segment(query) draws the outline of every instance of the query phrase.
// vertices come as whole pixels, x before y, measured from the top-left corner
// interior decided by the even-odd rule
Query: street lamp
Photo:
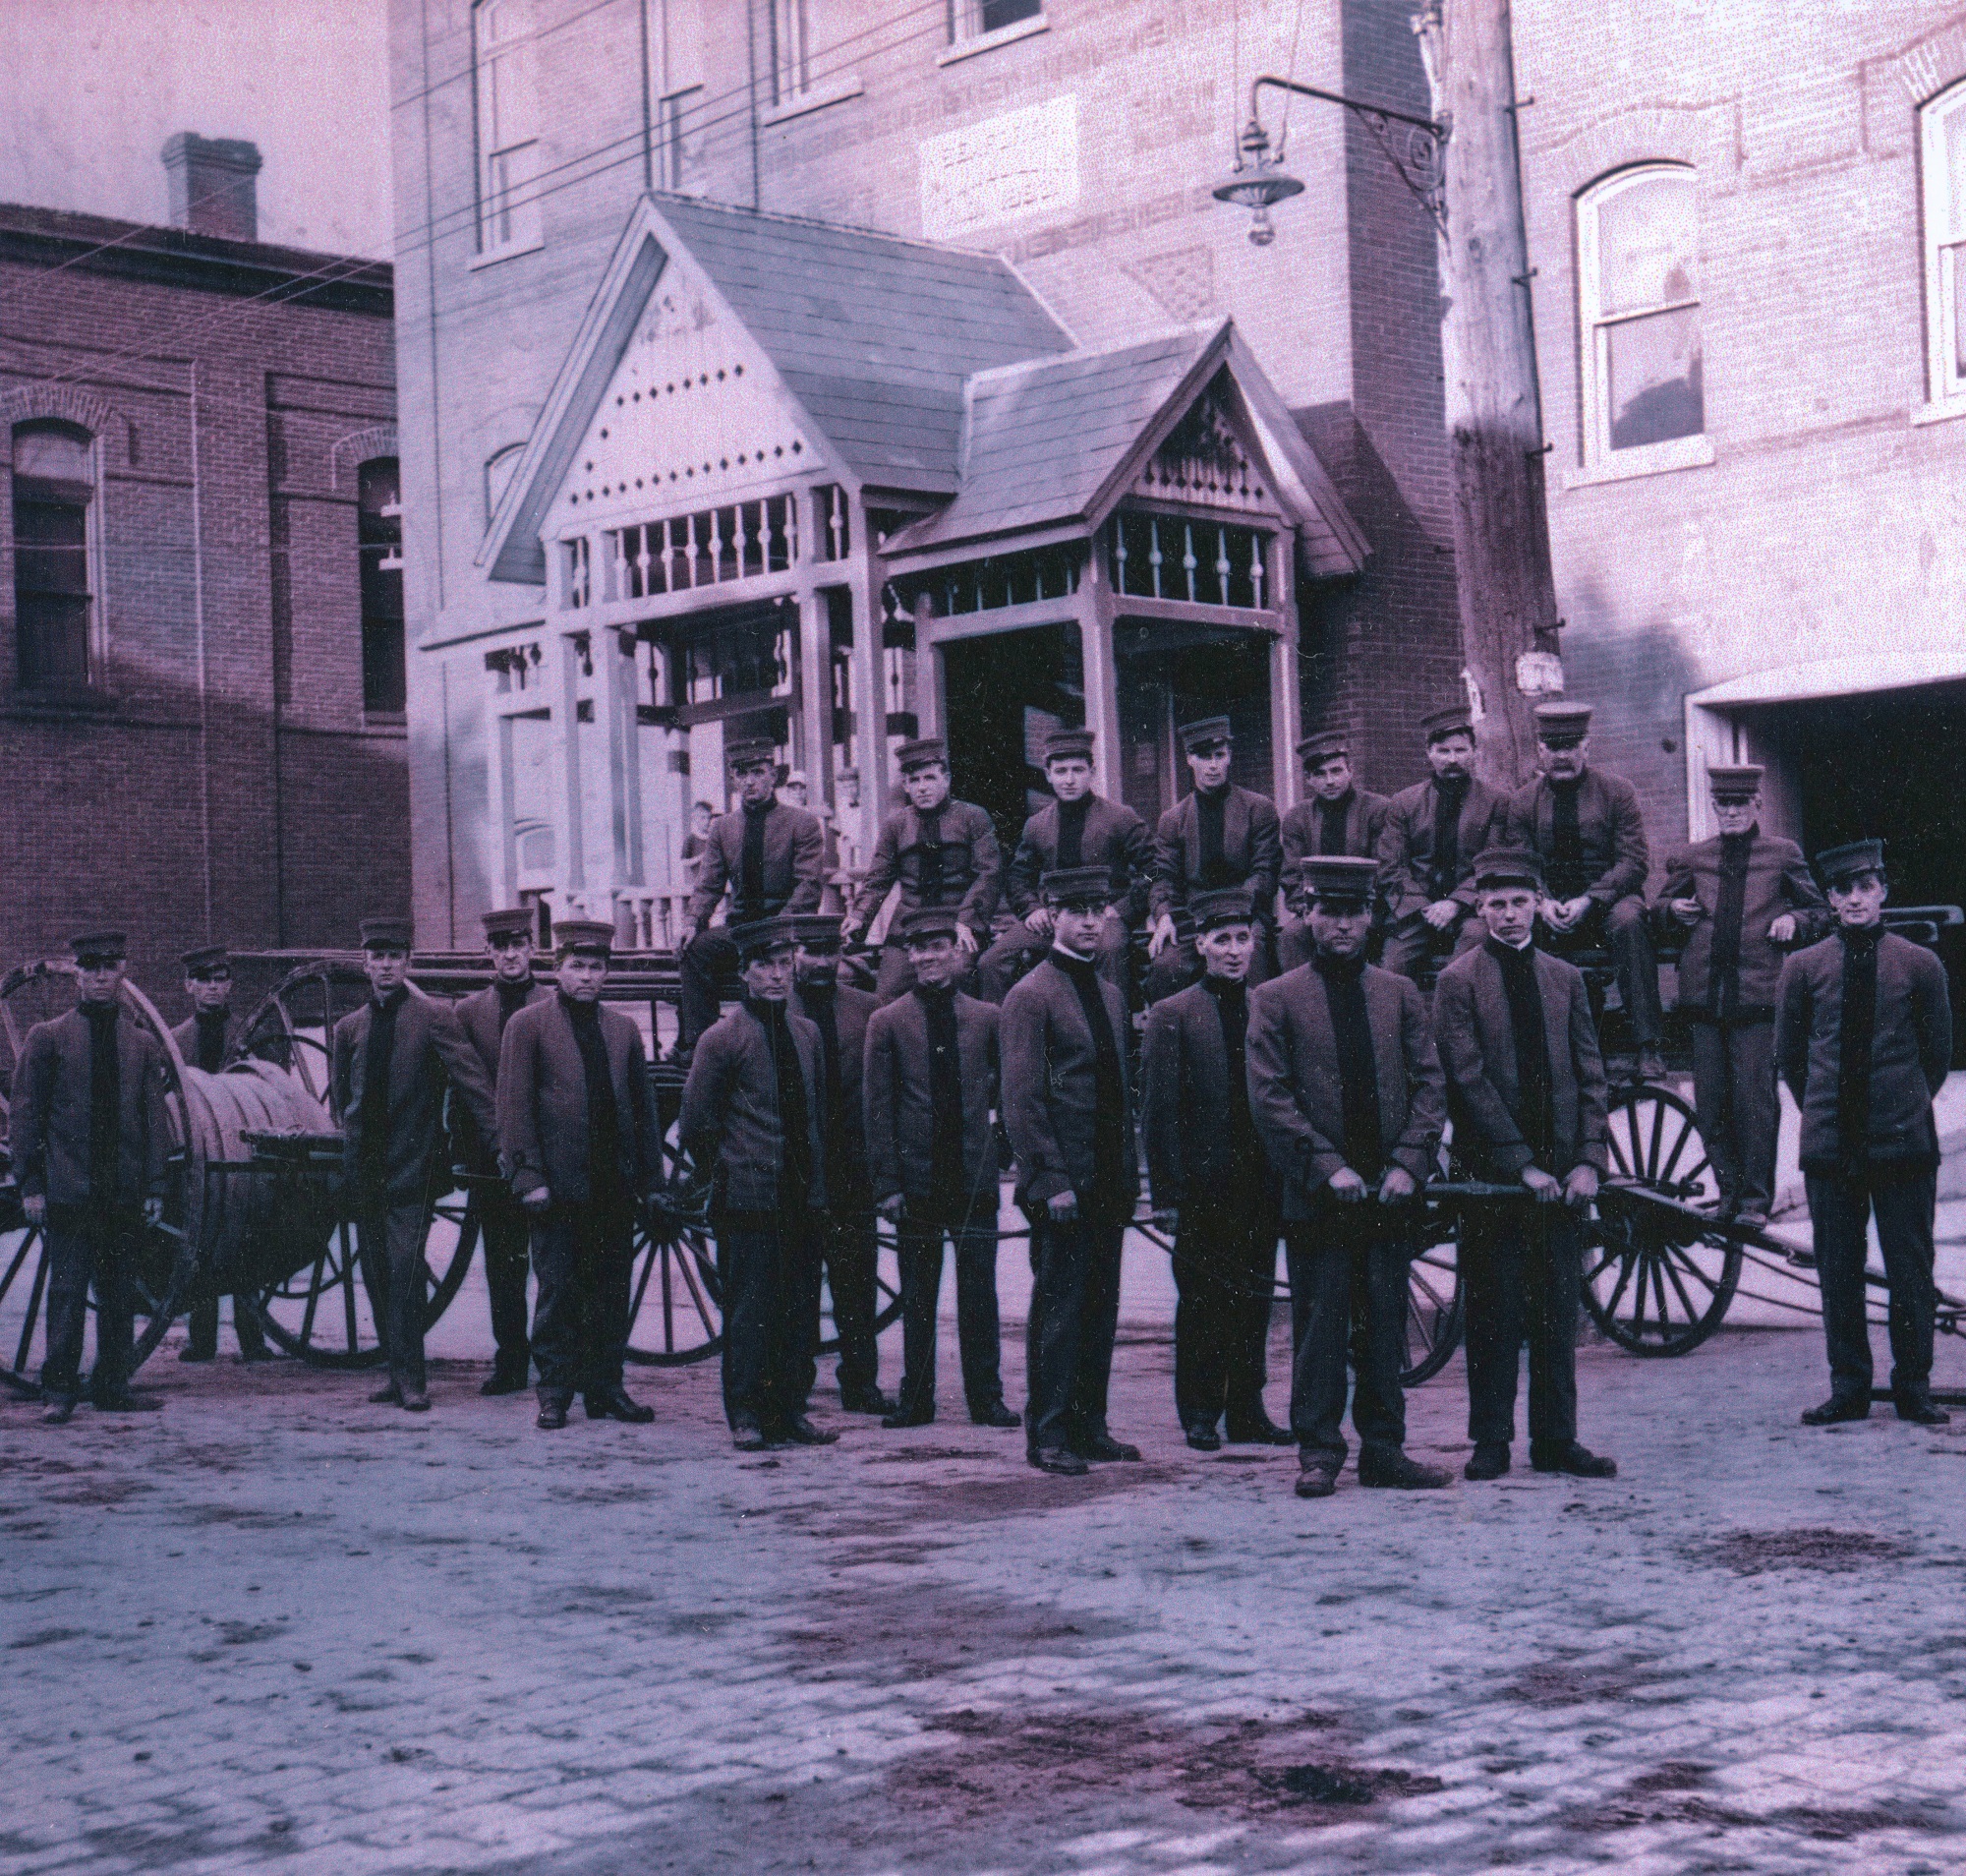
[[[1273,243],[1276,234],[1269,215],[1270,205],[1302,193],[1304,185],[1282,169],[1280,156],[1271,158],[1269,139],[1253,113],[1240,140],[1237,159],[1229,177],[1212,191],[1214,199],[1251,209],[1253,217],[1248,233],[1251,244],[1263,248]]]

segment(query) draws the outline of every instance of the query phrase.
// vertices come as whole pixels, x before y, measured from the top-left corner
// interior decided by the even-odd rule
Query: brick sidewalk
[[[0,1407],[8,1773],[0,1872],[98,1876],[145,1871],[641,1873],[645,1871],[1106,1872],[1706,1870],[1944,1872],[1966,1863],[1966,1615],[1959,1597],[1966,1421],[1933,1435],[1887,1419],[1821,1434],[1794,1420],[1824,1388],[1817,1337],[1726,1332],[1688,1360],[1647,1363],[1598,1347],[1582,1355],[1586,1436],[1625,1468],[1608,1486],[1533,1477],[1413,1496],[1358,1491],[1312,1505],[1292,1497],[1293,1454],[1190,1455],[1174,1430],[1165,1345],[1142,1338],[1122,1347],[1113,1423],[1149,1456],[1072,1483],[1024,1468],[1020,1439],[953,1421],[903,1436],[852,1419],[839,1447],[737,1461],[717,1422],[715,1366],[636,1376],[660,1422],[535,1433],[529,1400],[480,1400],[476,1366],[439,1366],[428,1420],[364,1405],[367,1377],[153,1363],[165,1414],[42,1430],[29,1407]],[[1458,1362],[1413,1399],[1414,1450],[1459,1461],[1465,1401]],[[1941,1381],[1966,1379],[1966,1359],[1948,1342]]]

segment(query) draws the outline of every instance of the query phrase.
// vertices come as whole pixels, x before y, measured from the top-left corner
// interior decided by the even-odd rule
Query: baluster
[[[1232,564],[1230,557],[1229,529],[1218,523],[1215,530],[1217,539],[1217,556],[1214,565],[1217,577],[1220,603],[1226,606],[1231,604],[1230,583]]]
[[[735,577],[742,578],[748,569],[747,562],[749,540],[746,530],[746,517],[748,504],[739,502],[733,509],[733,523],[734,529],[733,544],[736,565]]]
[[[1250,531],[1251,555],[1249,572],[1255,610],[1261,610],[1264,605],[1265,564],[1264,546],[1265,537],[1260,532]]]
[[[1195,575],[1198,564],[1193,546],[1193,528],[1191,523],[1184,522],[1184,548],[1183,564],[1185,580],[1187,598],[1190,604],[1196,600],[1196,584]]]
[[[1152,597],[1158,599],[1162,597],[1162,569],[1164,558],[1161,549],[1158,516],[1149,517],[1149,564],[1151,572]]]

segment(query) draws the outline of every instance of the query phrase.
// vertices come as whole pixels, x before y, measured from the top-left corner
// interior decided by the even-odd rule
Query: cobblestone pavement
[[[1598,1346],[1582,1354],[1585,1435],[1624,1466],[1609,1485],[1530,1475],[1436,1494],[1293,1498],[1291,1452],[1189,1453],[1174,1433],[1165,1344],[1140,1335],[1120,1350],[1114,1426],[1147,1447],[1147,1462],[1053,1481],[1021,1465],[1021,1439],[953,1420],[903,1435],[832,1412],[838,1447],[739,1461],[717,1421],[715,1365],[635,1377],[659,1423],[535,1432],[529,1399],[481,1400],[478,1365],[441,1363],[428,1419],[365,1405],[368,1377],[152,1363],[165,1413],[43,1430],[28,1406],[0,1406],[7,1803],[0,1810],[0,1873],[280,1870],[294,1876],[452,1871],[606,1876],[652,1871],[1006,1872],[1530,1871],[1954,1871],[1966,1864],[1966,1615],[1960,1572],[1966,1422],[1930,1434],[1886,1416],[1823,1434],[1795,1424],[1825,1382],[1816,1335],[1728,1331],[1687,1360],[1646,1363]],[[1459,1362],[1413,1398],[1414,1451],[1459,1463],[1465,1402]],[[1945,1344],[1941,1382],[1966,1381],[1966,1355]]]

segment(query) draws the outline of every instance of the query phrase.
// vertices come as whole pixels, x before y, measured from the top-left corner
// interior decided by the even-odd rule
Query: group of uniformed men
[[[1137,1116],[1155,1217],[1174,1233],[1176,1407],[1189,1445],[1297,1444],[1300,1495],[1329,1495],[1344,1464],[1348,1380],[1363,1486],[1437,1489],[1449,1475],[1407,1456],[1402,1383],[1409,1273],[1446,1123],[1465,1171],[1518,1197],[1469,1207],[1461,1232],[1474,1481],[1510,1469],[1521,1346],[1529,1342],[1529,1456],[1535,1469],[1591,1478],[1616,1469],[1578,1441],[1574,1348],[1586,1211],[1608,1173],[1606,1077],[1584,976],[1559,954],[1593,942],[1609,949],[1647,1078],[1661,1071],[1646,834],[1633,788],[1587,763],[1588,706],[1539,706],[1542,775],[1506,801],[1473,777],[1474,725],[1458,707],[1424,719],[1430,778],[1387,800],[1356,787],[1342,737],[1301,744],[1309,798],[1287,814],[1234,783],[1228,719],[1181,730],[1195,787],[1149,837],[1136,814],[1094,795],[1089,733],[1061,731],[1046,750],[1053,798],[1028,820],[1007,875],[1013,924],[992,942],[1001,855],[986,812],[952,797],[945,746],[919,738],[898,751],[904,794],[845,918],[820,915],[822,840],[813,816],[777,798],[775,749],[761,740],[727,753],[740,803],[708,831],[682,967],[680,1139],[717,1241],[724,1319],[723,1407],[739,1449],[835,1440],[810,1420],[823,1283],[832,1293],[842,1407],[908,1428],[935,1418],[936,1315],[946,1242],[954,1246],[962,1388],[974,1422],[1024,1431],[1031,1464],[1060,1475],[1139,1455],[1107,1425],[1123,1234],[1138,1205]],[[668,1187],[638,1026],[603,1001],[612,929],[560,920],[552,988],[535,980],[530,910],[486,915],[492,982],[452,1009],[408,985],[408,925],[370,919],[361,931],[373,996],[332,1036],[349,1202],[390,1379],[375,1399],[425,1411],[423,1257],[448,1084],[480,1174],[496,1359],[486,1393],[522,1391],[537,1362],[540,1427],[562,1428],[576,1393],[591,1417],[653,1418],[621,1385],[634,1206]],[[1872,1405],[1863,1244],[1875,1211],[1891,1286],[1892,1392],[1900,1417],[1932,1425],[1934,1095],[1951,1055],[1945,973],[1931,953],[1881,929],[1882,844],[1864,841],[1818,856],[1826,901],[1793,843],[1760,834],[1758,768],[1709,770],[1719,835],[1673,855],[1657,909],[1687,934],[1680,971],[1701,1119],[1726,1217],[1759,1227],[1772,1202],[1778,1072],[1799,1101],[1833,1387],[1812,1425],[1862,1417]],[[129,1306],[116,1249],[162,1188],[156,1046],[117,1015],[122,934],[80,937],[81,1009],[30,1033],[16,1085],[13,1151],[30,1217],[48,1222],[52,1266],[46,1417],[65,1421],[78,1397],[82,1301],[93,1272],[104,1306],[95,1403],[128,1408]],[[1032,1241],[1025,1414],[1003,1400],[997,1304],[999,1120]],[[211,1069],[226,1059],[224,952],[186,955],[195,1015],[176,1034],[186,1061]],[[904,1366],[897,1399],[878,1385],[875,1219],[897,1228]],[[1295,1349],[1287,1429],[1264,1410],[1265,1358],[1278,1236],[1286,1243]],[[872,993],[839,981],[839,958],[899,887]],[[1142,922],[1150,958],[1137,1066],[1123,966]],[[210,1358],[216,1313],[195,1319],[185,1360]],[[261,1353],[251,1309],[239,1310],[242,1355]]]

